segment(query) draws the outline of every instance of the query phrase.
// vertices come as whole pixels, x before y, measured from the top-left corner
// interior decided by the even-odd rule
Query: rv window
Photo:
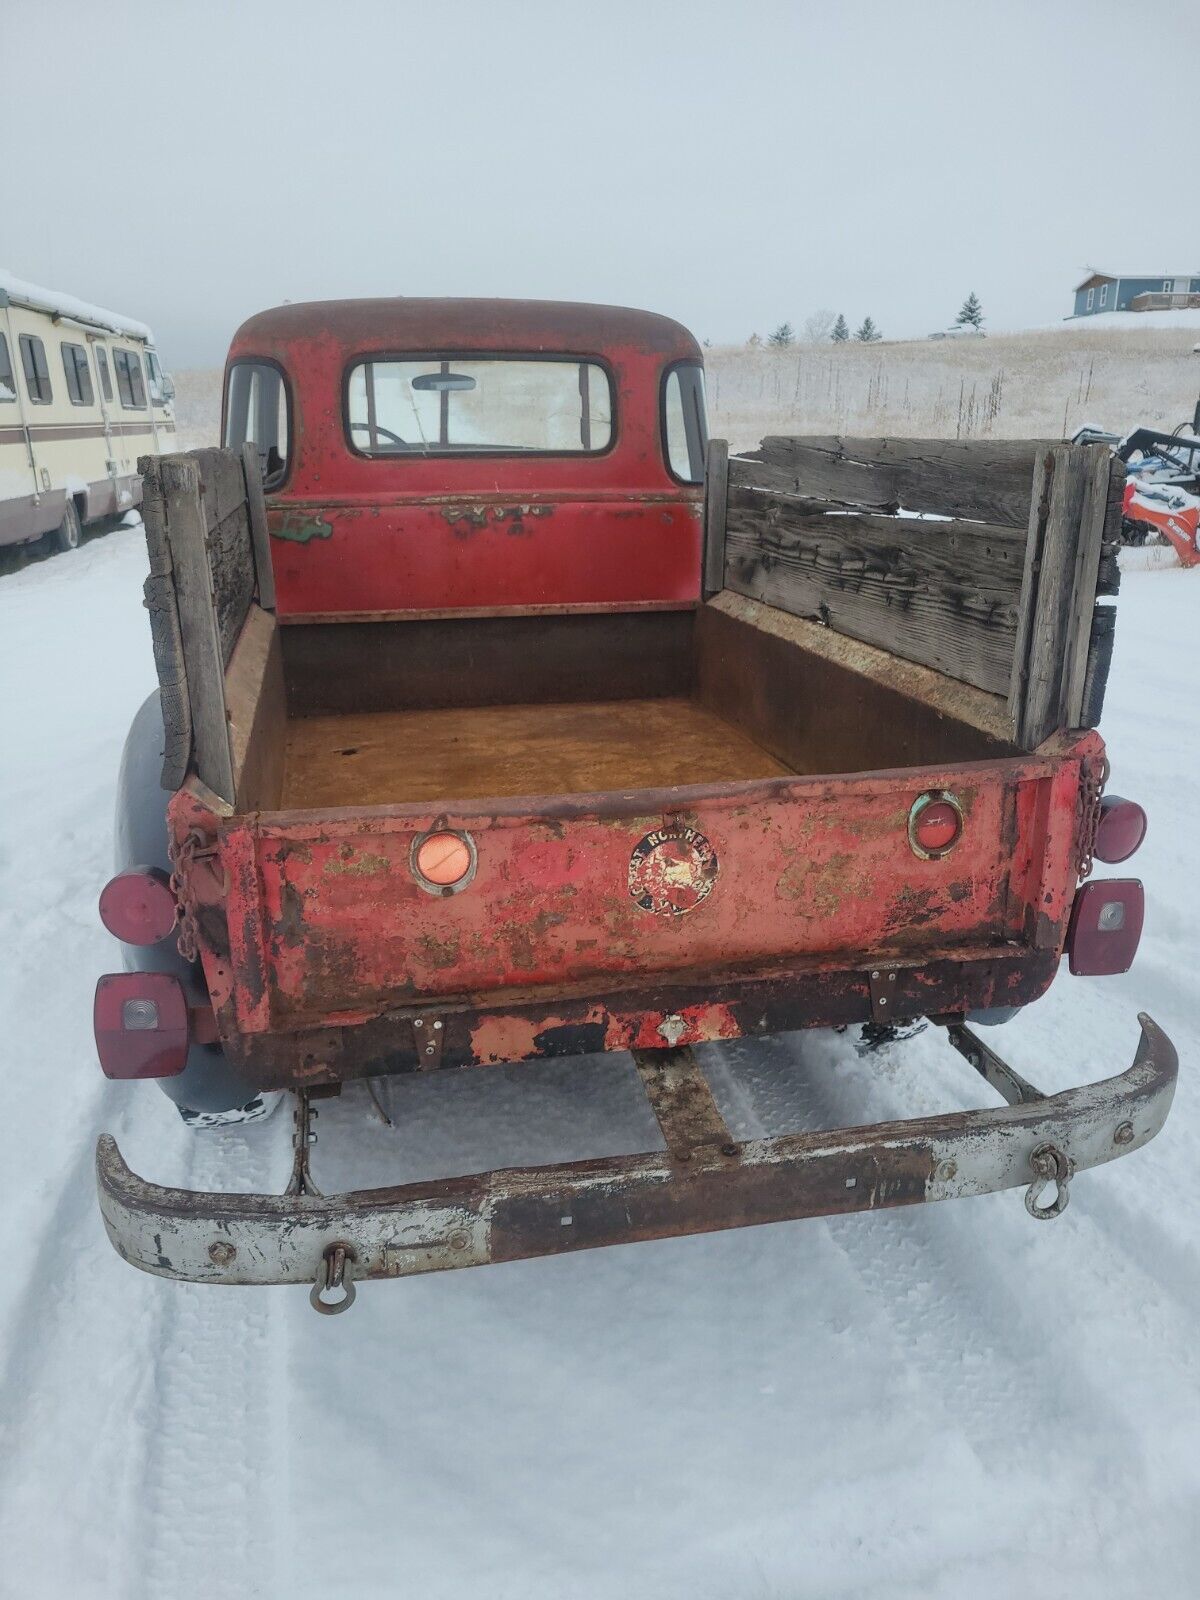
[[[16,400],[15,380],[7,341],[4,335],[0,333],[0,403],[12,402]]]
[[[162,371],[156,353],[147,349],[145,358],[147,367],[149,391],[152,402],[157,405],[165,404],[165,397],[162,386]]]
[[[37,404],[50,404],[52,399],[52,391],[43,341],[39,337],[21,333],[19,340],[22,364],[28,396],[31,402]]]
[[[109,401],[113,400],[113,391],[106,349],[97,343],[94,349],[101,390],[104,400]]]
[[[686,483],[700,483],[704,479],[707,438],[703,368],[694,363],[680,363],[668,369],[664,379],[662,395],[662,423],[667,465],[673,476]]]
[[[244,443],[251,442],[256,446],[262,470],[264,488],[273,489],[282,483],[287,471],[289,447],[289,419],[287,390],[281,371],[267,362],[237,362],[229,370],[226,404],[224,443],[227,448],[240,449]]]
[[[137,353],[116,347],[113,352],[119,396],[122,406],[127,409],[146,409],[146,397],[140,360]]]
[[[94,393],[89,365],[85,349],[79,345],[65,342],[60,345],[69,398],[74,405],[94,405]]]

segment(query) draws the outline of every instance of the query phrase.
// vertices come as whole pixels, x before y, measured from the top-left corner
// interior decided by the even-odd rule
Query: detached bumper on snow
[[[1141,1014],[1141,1038],[1132,1067],[1116,1077],[1044,1097],[961,1023],[946,1024],[950,1041],[1007,1103],[996,1108],[738,1143],[723,1122],[698,1064],[688,1049],[637,1052],[634,1057],[667,1146],[662,1152],[489,1173],[330,1196],[305,1191],[307,1120],[301,1104],[296,1175],[285,1195],[190,1192],[150,1183],[130,1171],[111,1136],[98,1140],[97,1174],[102,1214],[112,1243],[127,1262],[155,1275],[200,1282],[235,1284],[310,1284],[318,1310],[341,1310],[353,1300],[354,1282],[554,1254],[565,1251],[806,1217],[868,1210],[1024,1187],[1031,1215],[1050,1218],[1065,1209],[1073,1174],[1127,1154],[1153,1139],[1167,1118],[1176,1082],[1178,1055],[1152,1019]]]

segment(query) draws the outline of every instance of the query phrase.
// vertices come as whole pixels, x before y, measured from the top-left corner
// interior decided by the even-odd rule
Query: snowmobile
[[[1079,429],[1073,440],[1077,443],[1108,443],[1127,467],[1127,479],[1123,494],[1122,541],[1129,545],[1168,543],[1174,547],[1184,567],[1200,565],[1200,399],[1190,425],[1182,424],[1171,434],[1140,427],[1124,438],[1092,428]]]

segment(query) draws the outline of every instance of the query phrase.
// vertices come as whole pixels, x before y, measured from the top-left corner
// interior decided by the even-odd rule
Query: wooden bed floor
[[[743,780],[790,774],[788,768],[711,711],[686,698],[331,715],[289,722],[282,806],[286,808],[319,808],[535,794],[581,793]]]

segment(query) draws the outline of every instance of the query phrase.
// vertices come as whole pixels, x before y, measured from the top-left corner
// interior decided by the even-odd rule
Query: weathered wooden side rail
[[[143,512],[151,569],[144,588],[161,691],[165,741],[162,785],[169,790],[180,787],[193,760],[200,780],[228,803],[235,801],[235,735],[227,702],[225,674],[253,602],[268,610],[275,606],[260,466],[254,445],[246,445],[241,455],[217,448],[140,459],[138,466],[143,478]]]
[[[1057,728],[1094,726],[1099,718],[1113,635],[1113,610],[1096,599],[1116,593],[1122,466],[1104,446],[1057,445],[1047,441],[927,441],[773,436],[745,455],[728,457],[722,440],[712,443],[706,514],[705,592],[728,588],[1007,699],[1014,741],[1032,750]]]

